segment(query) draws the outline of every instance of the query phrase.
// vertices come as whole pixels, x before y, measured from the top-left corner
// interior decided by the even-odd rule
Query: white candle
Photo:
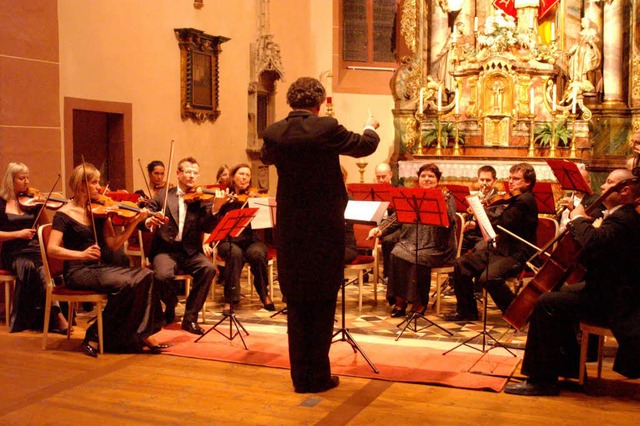
[[[442,105],[442,86],[440,86],[438,87],[437,98],[437,106],[438,110],[440,110]]]
[[[455,114],[459,114],[459,92],[457,88],[455,90],[454,104],[455,102]]]
[[[575,87],[573,91],[573,99],[571,113],[574,114],[576,113],[577,95],[577,87]]]
[[[556,84],[553,85],[552,96],[552,108],[553,112],[555,112],[557,108],[556,106],[557,104],[557,88]]]
[[[476,17],[478,16],[474,17],[474,32],[477,33],[478,31],[478,17]]]
[[[555,23],[552,22],[551,25],[551,40],[554,41],[555,39]]]
[[[530,114],[532,114],[533,115],[535,110],[534,99],[534,91],[533,87],[531,88],[530,89]]]
[[[424,92],[425,87],[421,87],[419,93],[419,113],[423,113],[424,109],[424,102],[423,98]]]
[[[457,41],[457,32],[455,27],[454,25],[452,32],[452,42],[455,44]]]

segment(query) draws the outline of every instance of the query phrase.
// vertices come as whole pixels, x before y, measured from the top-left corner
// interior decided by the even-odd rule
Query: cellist
[[[585,208],[580,204],[571,212],[567,229],[582,247],[580,261],[586,269],[585,283],[562,287],[560,291],[544,293],[536,300],[530,323],[522,369],[523,374],[529,376],[526,382],[508,385],[505,389],[507,393],[523,395],[555,395],[559,394],[558,377],[579,377],[579,347],[576,336],[579,321],[584,320],[609,326],[619,344],[613,370],[631,378],[640,378],[640,264],[637,259],[640,248],[640,216],[634,209],[634,200],[640,196],[640,185],[630,171],[619,169],[611,172],[602,186],[605,207],[604,218],[599,227],[594,226],[592,218],[585,217]]]

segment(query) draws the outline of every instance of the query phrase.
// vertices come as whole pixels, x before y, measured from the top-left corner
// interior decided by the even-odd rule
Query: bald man
[[[375,171],[375,175],[376,183],[387,183],[391,184],[392,180],[393,173],[391,168],[388,163],[381,163],[376,166]]]
[[[630,378],[640,378],[640,301],[640,263],[636,260],[640,249],[640,216],[634,209],[634,200],[640,196],[640,185],[629,170],[617,169],[610,173],[601,189],[606,196],[603,203],[606,208],[603,219],[599,227],[594,226],[591,218],[586,217],[584,207],[580,204],[573,209],[567,229],[583,248],[579,259],[586,269],[585,283],[566,286],[560,290],[542,294],[535,303],[530,322],[522,368],[522,373],[528,376],[527,382],[506,385],[505,393],[534,396],[559,394],[558,377],[577,377],[579,373],[579,347],[576,336],[579,321],[584,320],[598,324],[604,324],[610,327],[619,345],[613,370]]]

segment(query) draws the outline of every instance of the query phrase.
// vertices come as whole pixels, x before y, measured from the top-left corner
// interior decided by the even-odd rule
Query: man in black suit
[[[604,218],[598,227],[593,225],[593,218],[585,217],[584,207],[580,204],[573,209],[567,229],[582,247],[580,262],[586,269],[585,283],[565,286],[559,291],[542,294],[535,303],[530,322],[522,368],[522,372],[529,376],[526,382],[508,385],[505,389],[507,393],[523,395],[555,395],[559,394],[558,377],[577,377],[579,373],[579,347],[576,336],[579,320],[585,320],[610,327],[619,345],[614,365],[614,370],[630,378],[640,378],[640,268],[637,256],[640,251],[640,216],[634,209],[634,200],[640,196],[640,184],[630,171],[620,169],[612,171],[601,188],[605,198]]]
[[[287,117],[265,129],[261,156],[264,164],[275,164],[278,173],[277,208],[277,234],[278,272],[280,287],[287,300],[289,352],[293,385],[296,392],[301,393],[325,391],[338,385],[338,376],[331,376],[329,356],[338,291],[344,280],[345,232],[344,212],[347,202],[347,195],[340,168],[339,155],[362,157],[374,152],[379,142],[377,132],[378,122],[370,116],[361,135],[348,131],[332,117],[318,117],[320,108],[326,97],[324,88],[317,79],[303,77],[295,81],[287,91],[287,101],[293,110]]]
[[[506,207],[500,215],[489,219],[496,231],[495,248],[489,247],[488,244],[479,243],[473,251],[455,260],[454,265],[453,283],[457,301],[457,312],[445,314],[445,319],[451,321],[473,321],[478,319],[478,313],[474,290],[474,278],[477,285],[486,289],[500,310],[504,313],[513,300],[514,295],[505,282],[507,278],[515,276],[523,270],[526,261],[532,253],[532,249],[521,241],[496,227],[500,225],[528,242],[535,244],[538,218],[538,209],[532,190],[536,180],[535,170],[529,163],[520,163],[511,167],[509,178],[509,190],[512,197],[508,199]]]
[[[166,216],[162,222],[153,216],[145,222],[146,228],[157,226],[149,254],[157,281],[161,287],[161,298],[165,305],[165,319],[167,323],[174,322],[177,298],[174,279],[179,270],[193,276],[193,285],[186,303],[182,324],[183,329],[194,334],[203,334],[203,330],[197,323],[197,315],[204,304],[216,271],[210,259],[202,252],[202,243],[203,233],[210,233],[214,228],[218,219],[216,213],[222,201],[218,199],[212,204],[204,204],[199,201],[188,203],[184,201],[183,196],[195,188],[199,172],[199,166],[195,158],[189,157],[178,162],[177,172],[178,186],[168,190]],[[162,211],[166,189],[162,189],[149,204],[149,210],[157,212]]]
[[[558,202],[557,219],[560,232],[564,231],[566,226],[570,220],[570,213],[577,205],[581,204],[586,210],[590,207],[592,203],[600,197],[596,194],[591,194],[580,192],[576,192],[571,195],[561,198]],[[584,164],[578,164],[578,168],[586,183],[591,187],[591,177]],[[595,218],[602,217],[602,210],[604,210],[604,206],[600,205],[595,207],[595,211],[591,213],[591,217]]]

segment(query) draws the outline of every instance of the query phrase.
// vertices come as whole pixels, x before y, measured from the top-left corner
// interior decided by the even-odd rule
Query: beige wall
[[[171,139],[176,141],[175,158],[194,155],[201,162],[203,183],[212,182],[218,165],[224,162],[231,165],[246,160],[247,90],[249,79],[249,45],[257,39],[257,0],[205,0],[205,7],[197,11],[190,0],[57,0],[59,52],[55,52],[55,31],[45,34],[51,44],[48,48],[54,66],[59,56],[59,90],[46,86],[38,90],[44,95],[53,95],[59,102],[50,104],[45,115],[56,137],[48,142],[48,159],[59,157],[59,168],[64,171],[64,122],[59,129],[65,97],[131,104],[133,117],[133,149],[131,162],[137,167],[138,157],[144,164],[153,159],[168,160]],[[286,81],[278,83],[276,99],[276,119],[282,119],[288,112],[285,97],[287,87],[296,78],[303,75],[318,76],[332,67],[332,50],[333,2],[329,0],[271,0],[271,31],[280,45]],[[220,59],[220,107],[222,114],[214,124],[182,121],[180,117],[180,55],[173,28],[190,27],[231,38],[229,42],[223,44]],[[335,115],[346,127],[360,132],[369,110],[380,120],[383,146],[368,159],[367,180],[373,179],[373,165],[388,158],[393,136],[391,109],[394,105],[390,96],[334,94]],[[343,162],[349,171],[350,181],[359,179],[355,159],[345,158]],[[1,0],[2,14],[10,16],[13,2]],[[134,169],[134,188],[143,187],[142,175]],[[10,161],[3,151],[2,162]],[[51,3],[41,0],[29,4]]]

